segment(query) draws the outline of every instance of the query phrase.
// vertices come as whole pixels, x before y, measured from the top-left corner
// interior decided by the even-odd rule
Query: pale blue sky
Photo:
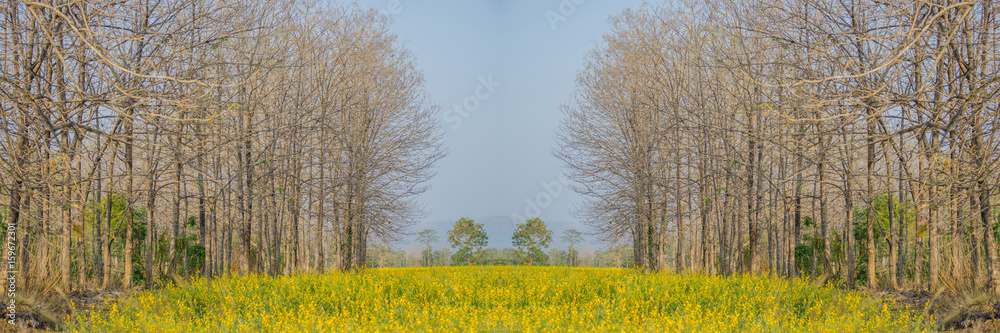
[[[415,230],[431,227],[444,234],[443,226],[464,216],[496,224],[514,222],[501,217],[538,215],[557,230],[571,228],[584,229],[569,212],[581,198],[564,186],[559,194],[559,175],[564,166],[550,153],[556,144],[554,133],[562,117],[558,107],[572,95],[576,75],[586,55],[609,29],[607,18],[629,7],[636,8],[643,4],[642,0],[609,1],[553,0],[358,0],[358,6],[373,8],[392,17],[391,31],[399,36],[416,58],[431,98],[443,107],[442,124],[447,128],[445,145],[451,153],[439,162],[431,190],[419,198],[432,212]],[[509,246],[509,235],[490,234],[491,246]],[[494,225],[486,230],[512,230],[513,226]],[[530,208],[529,202],[539,205],[538,209]],[[550,183],[547,192],[542,183]]]

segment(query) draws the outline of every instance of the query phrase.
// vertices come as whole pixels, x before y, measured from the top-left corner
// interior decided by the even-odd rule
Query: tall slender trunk
[[[903,171],[905,167],[900,158],[897,186],[898,200],[901,206],[898,209],[899,220],[897,228],[897,246],[898,250],[896,259],[897,263],[897,269],[895,273],[898,282],[902,283],[905,278],[906,268],[906,245],[905,230],[904,226],[906,213],[905,212],[905,193],[903,189]],[[901,155],[901,151],[896,151]]]
[[[886,195],[887,203],[887,208],[888,232],[890,236],[889,249],[889,275],[890,284],[893,289],[899,289],[899,283],[897,275],[898,269],[896,259],[898,255],[898,238],[895,232],[895,228],[897,228],[894,222],[894,217],[896,213],[894,205],[894,197],[891,191]],[[888,168],[887,173],[891,178],[892,172],[891,167],[888,159],[886,159],[886,164]],[[891,188],[891,181],[888,186]]]
[[[796,181],[794,195],[794,204],[793,233],[791,241],[791,246],[789,257],[790,265],[789,263],[790,275],[798,275],[798,265],[796,255],[796,249],[801,243],[802,197],[803,178],[802,176],[804,165],[803,167],[801,148],[798,147],[796,167]],[[796,146],[801,147],[801,142]],[[801,141],[801,130],[799,136]]]
[[[981,284],[981,272],[980,268],[982,248],[981,248],[979,240],[979,226],[983,224],[980,220],[978,224],[976,220],[981,218],[980,214],[973,213],[970,219],[970,255],[969,262],[971,275],[969,279],[971,286],[975,288]],[[979,207],[975,193],[975,189],[967,189],[966,195],[967,194],[970,211],[975,212],[979,210]]]
[[[961,229],[959,209],[958,193],[961,179],[958,168],[959,163],[957,154],[958,146],[956,148],[955,131],[949,132],[949,140],[951,144],[950,153],[950,167],[947,171],[949,175],[948,211],[951,227],[951,277],[955,281],[961,281],[962,262],[960,258],[962,255],[963,239],[960,235],[964,234]]]
[[[1000,263],[998,257],[997,246],[992,225],[994,223],[1000,223],[1000,219],[991,223],[990,218],[991,207],[989,186],[982,181],[978,182],[979,198],[979,206],[980,219],[983,223],[984,243],[986,250],[986,271],[988,275],[988,279],[987,286],[995,293],[1000,293]]]
[[[62,205],[62,216],[63,220],[60,230],[60,250],[59,257],[60,265],[61,286],[66,293],[72,290],[71,279],[71,258],[72,236],[71,231],[73,227],[73,210],[72,210],[74,190],[69,185],[71,179],[64,179]],[[69,172],[66,172],[63,176],[68,178]]]
[[[157,230],[155,220],[155,205],[156,201],[154,169],[150,169],[150,174],[147,201],[146,232],[145,243],[143,251],[145,255],[143,264],[145,275],[144,274],[146,289],[152,289],[157,278],[157,272],[155,258],[155,242]]]
[[[300,224],[303,219],[300,219],[301,195],[301,166],[300,159],[296,158],[295,162],[292,165],[295,170],[294,181],[292,188],[292,199],[290,200],[291,220],[292,231],[291,236],[291,271],[295,272],[301,269],[300,242]]]
[[[933,162],[932,161],[929,197],[930,203],[928,206],[928,214],[929,248],[930,252],[929,265],[929,270],[928,289],[933,292],[937,291],[939,279],[940,265],[940,235],[938,214],[939,210],[937,206],[939,202],[939,198],[937,198],[937,176]],[[931,147],[936,147],[936,133],[932,132],[931,143]]]
[[[319,179],[317,216],[316,229],[316,241],[317,245],[316,252],[316,268],[318,272],[325,273],[325,252],[324,235],[325,213],[326,181],[325,177],[326,159],[326,153],[325,144],[321,145],[319,172]]]
[[[914,245],[913,256],[914,270],[913,283],[916,288],[923,288],[924,261],[925,251],[922,242],[922,237],[926,237],[929,232],[929,226],[924,215],[923,205],[925,205],[923,186],[921,185],[914,188],[910,185],[910,190],[914,198]],[[922,178],[922,159],[918,164],[919,171]],[[920,229],[922,224],[923,230]]]
[[[710,256],[709,241],[710,235],[709,216],[711,204],[711,199],[708,198],[708,191],[706,166],[705,160],[702,157],[699,164],[699,181],[698,202],[701,214],[701,236],[700,240],[701,254],[700,271],[704,273],[711,274],[709,267],[710,263]]]
[[[39,205],[41,212],[40,225],[37,231],[38,235],[35,242],[37,255],[35,276],[39,282],[44,281],[48,278],[48,270],[50,266],[49,244],[51,240],[50,222],[52,218],[52,213],[51,209],[52,201],[52,190],[50,185],[46,184],[42,186],[42,195]],[[42,176],[47,179],[50,175],[50,170],[49,163],[42,163]],[[45,149],[44,161],[49,161],[51,158],[47,149]],[[44,144],[48,145],[48,138]]]
[[[844,247],[846,269],[844,271],[844,278],[848,289],[854,288],[855,278],[855,247],[854,228],[853,207],[852,196],[850,192],[851,184],[851,180],[849,174],[851,170],[846,170],[844,187],[845,215],[846,215],[844,231],[846,240]]]
[[[279,210],[280,208],[277,201],[277,195],[275,189],[276,183],[274,166],[272,165],[268,173],[271,177],[268,177],[269,183],[268,188],[271,188],[270,202],[271,230],[271,242],[270,246],[271,256],[271,275],[278,275],[281,269],[281,260],[280,242],[282,239],[282,229],[280,225]]]
[[[76,261],[77,281],[77,289],[84,289],[86,284],[87,277],[86,262],[86,238],[85,221],[87,208],[87,195],[92,189],[89,183],[85,186],[83,186],[77,191],[78,195],[77,221],[79,221],[80,229],[77,238],[77,243],[76,247],[77,255]],[[81,162],[78,158],[77,170],[82,170]]]
[[[867,288],[877,288],[876,274],[877,272],[876,261],[875,234],[875,215],[877,214],[874,208],[874,204],[875,194],[873,181],[875,169],[875,150],[876,116],[874,106],[872,101],[867,101],[866,109],[868,113],[866,143],[867,148],[866,169],[866,178],[865,207],[867,211],[866,215],[866,241],[867,263]]]
[[[174,155],[175,163],[174,167],[175,171],[174,178],[174,200],[172,208],[172,223],[171,234],[172,238],[169,242],[169,250],[171,261],[169,271],[170,275],[174,273],[177,262],[179,258],[177,245],[180,239],[180,230],[185,224],[181,216],[181,208],[182,194],[181,189],[182,183],[183,165],[180,152],[180,138],[178,135],[176,142],[177,148]],[[181,126],[179,133],[183,130]]]
[[[831,249],[831,244],[829,240],[831,239],[828,215],[827,198],[826,199],[827,191],[826,186],[827,186],[825,166],[826,166],[826,154],[825,137],[822,124],[818,125],[818,146],[820,150],[819,155],[819,159],[817,165],[817,170],[819,190],[818,196],[820,208],[820,214],[818,223],[821,230],[823,251],[822,256],[824,267],[824,271],[827,275],[832,274],[832,266],[830,261]]]
[[[104,198],[101,193],[104,191],[103,182],[102,169],[99,161],[98,161],[95,191],[94,218],[93,222],[95,230],[94,237],[92,243],[95,247],[94,252],[94,285],[100,284],[105,273],[103,269],[103,265],[104,261],[103,257],[104,249],[103,242],[104,238],[103,217],[101,210]]]
[[[254,192],[255,164],[252,158],[252,151],[253,143],[251,139],[253,128],[253,112],[245,115],[246,127],[245,138],[243,143],[244,155],[244,160],[246,169],[244,173],[244,195],[246,199],[246,206],[245,211],[246,217],[243,221],[240,230],[242,252],[241,254],[245,262],[243,268],[244,272],[248,272],[251,266],[250,262],[252,252],[251,237],[254,213],[253,198]],[[258,257],[260,250],[258,246]]]
[[[951,255],[951,278],[955,281],[962,281],[962,261],[961,259],[964,245],[962,240],[964,233],[960,219],[959,211],[961,208],[959,204],[959,197],[957,180],[953,178],[949,187],[949,218],[951,221],[951,235],[950,239]],[[952,166],[953,175],[957,175],[957,170],[954,166],[959,163],[953,161]]]
[[[133,182],[134,178],[133,157],[133,106],[126,108],[125,121],[125,155],[126,177],[126,185],[124,195],[126,200],[125,219],[126,223],[125,227],[126,231],[124,249],[123,287],[127,289],[131,288],[133,284],[133,264],[132,259],[133,255],[134,205],[135,198],[134,195]],[[134,102],[129,101],[130,105]]]
[[[803,153],[805,125],[801,124],[790,129],[795,132],[792,136],[793,142],[793,147],[794,163],[790,170],[795,174],[794,181],[794,185],[789,229],[788,236],[788,277],[796,276],[800,273],[798,268],[799,264],[796,255],[796,250],[801,243],[802,207],[802,192],[804,184],[803,175],[805,170]],[[799,113],[799,110],[793,110],[794,113]],[[781,178],[785,178],[784,174]]]
[[[204,249],[204,257],[202,267],[203,273],[207,276],[211,276],[212,261],[211,258],[212,251],[208,237],[206,209],[205,177],[204,175],[206,166],[204,159],[204,139],[203,126],[199,125],[197,130],[199,140],[197,161],[198,167],[197,185],[198,189],[198,207],[199,241]]]
[[[744,249],[741,241],[738,254],[741,265],[744,272],[754,272],[753,267],[753,263],[755,255],[757,238],[754,229],[753,213],[754,211],[754,200],[756,187],[754,174],[755,148],[755,141],[751,138],[749,142],[750,149],[749,158],[749,162],[746,167],[747,179],[746,216],[745,225],[748,237],[748,249],[749,257],[744,255]],[[740,236],[742,233],[738,233]]]
[[[676,264],[677,272],[682,272],[685,270],[684,263],[684,240],[685,232],[683,220],[683,206],[681,188],[682,188],[681,177],[681,172],[680,153],[678,149],[678,153],[676,157],[675,184],[675,208],[677,233],[676,256]]]
[[[20,262],[20,266],[14,268],[18,270],[17,277],[22,281],[29,282],[25,280],[30,268],[31,261],[31,252],[29,246],[31,243],[31,233],[26,224],[26,218],[30,213],[33,193],[30,189],[26,191],[23,200],[23,205],[18,205],[17,210],[18,214],[15,216],[12,208],[12,217],[11,221],[17,221],[17,223],[23,225],[21,228],[20,246],[18,247]],[[20,192],[18,192],[16,203],[21,201]]]
[[[111,249],[110,236],[114,231],[112,228],[112,213],[114,197],[114,194],[111,189],[110,180],[105,191],[106,195],[105,210],[106,218],[105,222],[107,232],[103,234],[101,239],[102,255],[102,271],[103,273],[101,285],[102,290],[110,287],[111,277],[112,277],[111,264]],[[109,180],[114,178],[114,157],[108,163]]]

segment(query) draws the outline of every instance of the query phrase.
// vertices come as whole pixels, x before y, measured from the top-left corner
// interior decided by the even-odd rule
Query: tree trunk
[[[844,231],[846,238],[844,254],[845,253],[846,268],[844,271],[844,277],[848,289],[853,289],[855,280],[855,246],[853,208],[852,197],[849,190],[845,190],[844,194],[845,206],[845,213],[846,217]],[[845,176],[845,189],[850,189],[851,187],[850,176]],[[848,169],[846,172],[850,172]]]
[[[680,156],[679,151],[676,157],[675,188],[675,207],[677,235],[676,254],[676,272],[682,272],[685,270],[684,263],[684,238],[685,232],[683,220],[683,207],[681,189],[681,173]]]
[[[124,194],[126,199],[125,219],[126,223],[125,230],[126,228],[124,255],[123,286],[126,290],[132,288],[133,282],[133,241],[134,219],[133,207],[135,202],[133,187],[134,174],[133,165],[133,125],[132,112],[133,108],[131,105],[127,110],[125,116],[125,155],[126,177],[126,186]]]
[[[72,199],[73,191],[70,186],[64,183],[63,188],[62,212],[63,222],[61,227],[60,242],[60,248],[59,261],[61,281],[61,287],[64,292],[69,292],[72,290],[71,281],[71,257],[70,252],[72,245],[72,233],[71,235],[73,216],[72,205],[74,204]],[[66,183],[70,183],[70,179],[64,179]]]
[[[990,221],[990,211],[991,207],[990,200],[990,191],[988,185],[981,181],[978,184],[980,210],[979,208],[980,219],[983,223],[984,241],[987,259],[986,271],[988,275],[988,280],[987,284],[992,291],[996,294],[1000,294],[1000,264],[998,257],[997,246],[992,225]],[[995,223],[1000,223],[998,219]]]
[[[889,275],[890,284],[893,289],[898,289],[899,286],[897,274],[898,270],[896,259],[898,256],[898,239],[895,231],[894,216],[896,213],[894,205],[894,197],[892,192],[887,194],[887,206],[888,212],[887,216],[888,224],[888,232],[890,236],[889,249],[889,260],[890,264]],[[886,174],[892,176],[891,167]],[[888,166],[889,163],[888,158],[886,161]]]

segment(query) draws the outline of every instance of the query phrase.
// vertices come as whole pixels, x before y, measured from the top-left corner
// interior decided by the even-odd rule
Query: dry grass
[[[59,279],[53,278],[45,279],[32,279],[23,284],[28,288],[23,287],[17,290],[15,298],[16,306],[16,323],[20,331],[35,329],[56,330],[65,328],[65,321],[74,310],[73,302],[67,294],[57,287]],[[3,326],[9,329],[9,325],[5,322]]]

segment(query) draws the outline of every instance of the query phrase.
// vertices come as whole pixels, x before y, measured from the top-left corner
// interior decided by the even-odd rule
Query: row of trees
[[[500,256],[504,257],[519,257],[524,258],[527,265],[531,265],[537,262],[542,263],[547,262],[547,256],[544,251],[551,241],[551,231],[547,229],[543,221],[539,218],[535,217],[517,225],[512,237],[512,243],[516,249],[511,256]],[[458,250],[453,256],[455,262],[464,260],[467,265],[472,265],[474,258],[479,262],[484,255],[483,249],[487,245],[488,237],[483,224],[474,222],[471,218],[461,217],[455,224],[452,230],[448,230],[448,242]],[[571,229],[565,232],[577,232]],[[433,232],[428,229],[424,232]],[[514,261],[506,264],[515,264]]]
[[[700,1],[677,5],[650,5],[611,17],[612,30],[591,53],[578,77],[578,91],[563,108],[565,119],[558,134],[560,145],[556,152],[571,171],[575,190],[589,199],[577,213],[607,240],[631,240],[635,264],[648,268],[726,274],[745,272],[793,275],[805,273],[841,281],[848,288],[859,282],[871,288],[908,287],[936,290],[947,287],[986,286],[1000,292],[1000,269],[997,255],[998,195],[999,125],[1000,24],[996,21],[1000,4],[993,1],[943,1],[781,0],[777,1]]]
[[[355,6],[319,5],[305,1],[131,0],[108,2],[51,0],[6,2],[0,10],[0,69],[0,121],[4,129],[0,137],[0,182],[4,226],[16,229],[18,287],[55,285],[62,289],[129,287],[140,280],[149,288],[158,282],[190,274],[217,275],[252,272],[275,274],[331,269],[348,270],[365,264],[369,239],[391,240],[424,212],[413,198],[425,190],[434,163],[444,155],[436,115],[438,107],[427,100],[421,73],[414,69],[413,58],[387,30],[387,18]]]
[[[471,259],[471,265],[518,265],[581,267],[633,267],[630,245],[616,245],[605,249],[599,249],[591,253],[584,253],[571,246],[566,249],[553,248],[546,254],[547,260],[529,259],[525,251],[515,248],[485,248],[475,252]],[[434,249],[428,246],[419,252],[396,249],[384,245],[372,244],[368,248],[367,267],[420,267],[463,266],[470,265],[466,258],[453,258],[450,248]]]
[[[459,219],[448,233],[448,243],[458,251],[452,255],[451,262],[456,265],[491,264],[518,265],[543,265],[549,263],[549,255],[544,252],[552,240],[552,231],[548,229],[540,218],[531,218],[517,225],[512,238],[513,248],[497,249],[487,248],[488,238],[484,225],[464,217]],[[574,229],[568,229],[563,232],[562,241],[569,245],[566,251],[555,249],[550,252],[558,256],[557,265],[574,266],[579,265],[579,253],[574,246],[583,242],[582,233]],[[432,245],[438,242],[437,231],[426,229],[417,234],[417,243],[424,245],[420,259],[420,266],[433,266],[447,264],[437,256],[442,252],[433,250]]]

